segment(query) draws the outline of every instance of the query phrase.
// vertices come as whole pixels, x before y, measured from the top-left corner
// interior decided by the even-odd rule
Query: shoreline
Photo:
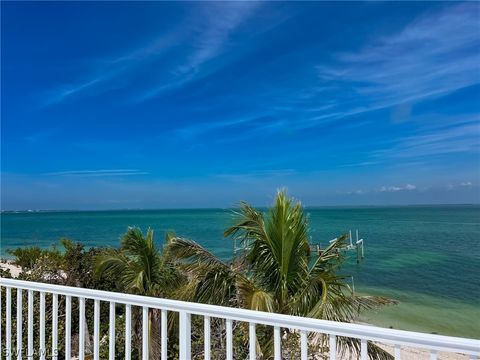
[[[401,352],[401,358],[404,360],[416,360],[420,358],[428,359],[431,353],[427,350],[417,348],[407,347],[402,347]],[[4,270],[10,270],[10,274],[15,278],[18,277],[22,270],[19,266],[12,264],[11,260],[2,259],[0,262],[0,268]],[[463,354],[442,352],[437,352],[437,360],[462,360],[470,358]],[[393,356],[395,353],[395,349],[393,345],[386,344],[382,343],[375,343],[380,347],[385,350]],[[362,322],[357,322],[360,324],[374,326],[379,326],[373,324]]]

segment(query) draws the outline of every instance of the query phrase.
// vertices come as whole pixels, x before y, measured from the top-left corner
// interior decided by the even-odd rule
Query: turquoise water
[[[433,206],[423,207],[308,208],[311,235],[314,242],[320,242],[326,245],[329,240],[350,229],[359,229],[361,237],[365,239],[365,260],[357,265],[353,251],[344,271],[354,276],[355,287],[358,292],[390,296],[400,301],[399,305],[386,308],[374,313],[363,314],[364,320],[383,326],[451,335],[480,338],[480,283],[479,279],[480,259],[480,206]],[[230,211],[219,209],[201,210],[110,211],[90,212],[2,213],[1,218],[1,238],[0,255],[4,257],[6,248],[36,245],[46,247],[63,236],[82,242],[87,246],[117,246],[119,237],[129,225],[155,229],[158,246],[162,245],[166,231],[175,230],[177,234],[194,239],[224,259],[232,256],[233,242],[222,237],[223,230],[234,222]]]

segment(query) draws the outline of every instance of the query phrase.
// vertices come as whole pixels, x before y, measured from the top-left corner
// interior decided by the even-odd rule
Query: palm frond
[[[316,274],[325,272],[326,271],[332,271],[337,269],[344,263],[345,259],[342,248],[344,248],[346,244],[348,236],[346,233],[335,240],[331,242],[327,248],[323,250],[317,258],[312,266],[311,266],[309,271],[311,275],[315,276]]]
[[[223,262],[210,252],[194,241],[180,237],[174,237],[170,238],[165,252],[168,257],[181,261],[185,265],[187,265],[187,270],[192,270],[198,267],[216,267],[229,268],[229,266]]]
[[[237,214],[238,220],[237,224],[225,231],[224,236],[234,236],[238,239],[248,243],[249,247],[245,257],[254,275],[255,282],[259,283],[266,292],[274,292],[281,308],[288,303],[288,298],[297,292],[307,274],[309,250],[307,228],[307,220],[303,213],[300,202],[293,204],[292,200],[287,197],[285,191],[279,191],[275,203],[268,213],[267,217],[246,203],[242,203],[240,210]]]
[[[237,223],[233,226],[227,229],[224,233],[224,237],[234,236],[238,236],[238,233],[241,232],[239,239],[248,239],[258,237],[265,237],[263,219],[263,214],[247,203],[245,202],[241,202],[239,211],[234,213],[237,219]]]
[[[196,284],[193,299],[198,302],[231,306],[236,297],[236,289],[235,285],[238,274],[227,264],[223,262],[210,252],[195,242],[181,237],[171,237],[166,248],[166,253],[169,258],[177,260],[189,275],[190,279]]]
[[[288,305],[288,313],[293,315],[302,316],[308,316],[316,318],[321,318],[320,314],[321,307],[326,301],[328,290],[328,285],[321,273],[320,275],[306,277],[303,288],[298,291],[291,299]]]
[[[237,280],[238,298],[241,303],[240,305],[244,308],[252,310],[262,311],[267,312],[275,312],[277,309],[277,305],[275,300],[272,295],[261,288],[255,285],[254,282],[244,277],[239,277]]]
[[[102,272],[106,272],[112,274],[121,274],[125,271],[128,266],[128,261],[127,257],[122,254],[119,250],[113,249],[106,249],[96,257],[95,262],[95,274],[99,276]]]

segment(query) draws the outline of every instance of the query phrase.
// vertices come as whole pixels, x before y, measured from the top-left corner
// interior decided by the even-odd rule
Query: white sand
[[[430,359],[430,351],[416,348],[406,347],[401,347],[401,360],[421,360],[425,359],[426,360]],[[467,360],[470,358],[466,355],[460,354],[455,353],[437,352],[437,360]],[[390,353],[390,354],[394,355],[394,347],[389,345],[377,344],[379,346]]]
[[[430,351],[428,350],[404,346],[401,349],[401,360],[430,360]],[[437,354],[437,360],[469,360],[469,356],[455,353],[439,352]],[[389,353],[393,356],[395,356],[394,346],[375,342],[375,344]],[[355,355],[351,354],[347,351],[343,356],[337,351],[337,359],[342,360],[351,360],[359,358]],[[320,359],[325,360],[329,359],[329,354],[322,354],[318,356],[313,356],[312,360],[313,359],[320,360]]]
[[[21,269],[20,267],[15,265],[8,261],[4,260],[5,261],[0,262],[0,268],[4,269],[5,270],[9,269],[12,276],[12,277],[17,278],[21,271]]]

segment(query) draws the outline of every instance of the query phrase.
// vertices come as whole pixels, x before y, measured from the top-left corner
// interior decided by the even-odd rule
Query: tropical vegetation
[[[307,218],[300,203],[288,197],[285,191],[279,191],[274,204],[266,214],[243,202],[236,215],[236,223],[225,231],[224,235],[239,240],[244,250],[239,252],[232,262],[224,262],[194,241],[169,235],[167,248],[168,256],[175,258],[178,262],[178,266],[186,272],[191,280],[189,286],[189,290],[182,293],[184,300],[315,318],[346,322],[356,321],[360,311],[391,303],[387,298],[368,296],[359,296],[353,293],[347,283],[347,276],[340,273],[340,268],[345,259],[344,248],[346,244],[346,235],[342,236],[332,243],[317,256],[310,249]],[[268,359],[272,353],[272,329],[264,329],[259,338],[258,350]],[[359,354],[360,344],[352,339],[339,337],[339,347],[344,354]],[[389,355],[371,343],[369,350],[372,358],[385,358]],[[322,336],[317,336],[313,340],[319,352],[327,347],[328,339]],[[298,334],[287,334],[289,329],[284,329],[285,334],[298,339]],[[285,349],[285,353],[289,353],[292,349]]]
[[[311,251],[307,217],[301,204],[287,196],[286,191],[279,191],[271,208],[266,211],[259,210],[244,202],[235,213],[234,222],[223,234],[241,245],[230,261],[222,260],[196,242],[171,233],[167,234],[163,250],[155,246],[153,230],[149,229],[144,234],[139,228],[129,228],[120,240],[120,248],[97,248],[85,249],[83,245],[66,239],[61,239],[61,248],[41,249],[33,247],[13,250],[14,262],[22,268],[21,279],[144,295],[169,298],[263,311],[347,322],[356,321],[361,311],[392,303],[387,298],[356,295],[348,285],[348,276],[341,271],[346,258],[345,250],[346,236],[341,236],[318,254]],[[161,312],[149,310],[149,358],[159,358]],[[220,319],[212,319],[212,358],[224,359],[225,323]],[[271,359],[273,331],[270,327],[257,326],[257,354],[264,359]],[[282,329],[282,356],[286,359],[298,357],[299,333]],[[237,358],[246,358],[248,353],[248,324],[235,323],[234,340]],[[195,358],[203,358],[203,323],[200,318],[192,317],[192,347]],[[178,327],[176,314],[170,313],[168,318],[169,338],[168,359],[178,359]],[[131,359],[141,358],[141,309],[132,308],[134,348]],[[358,356],[360,344],[352,339],[337,337],[337,347],[344,357],[351,358]],[[123,345],[124,307],[117,307],[117,359],[123,358]],[[311,353],[319,356],[328,351],[328,341],[324,336],[312,334],[309,341]],[[368,343],[370,359],[388,359],[392,357],[373,344]],[[108,334],[108,307],[101,307],[101,334]],[[88,330],[93,327],[93,313],[86,311],[86,337],[88,346],[90,337]],[[101,357],[107,357],[108,341],[101,344]],[[78,303],[73,302],[72,314],[78,314]],[[77,329],[78,315],[74,315],[72,329]],[[58,328],[63,329],[62,313]],[[2,271],[1,276],[11,276]],[[63,351],[60,347],[60,358]]]
[[[171,297],[172,291],[186,282],[185,276],[164,257],[154,243],[154,230],[148,229],[145,236],[139,228],[129,228],[121,240],[121,248],[105,250],[96,258],[95,269],[97,275],[116,276],[118,290],[127,293],[158,297]],[[156,359],[160,357],[160,330],[161,312],[155,309],[150,309],[148,314],[149,326],[149,357]],[[134,308],[133,314],[134,334],[139,334],[133,339],[140,355],[142,351],[141,326],[141,316],[140,309]]]

